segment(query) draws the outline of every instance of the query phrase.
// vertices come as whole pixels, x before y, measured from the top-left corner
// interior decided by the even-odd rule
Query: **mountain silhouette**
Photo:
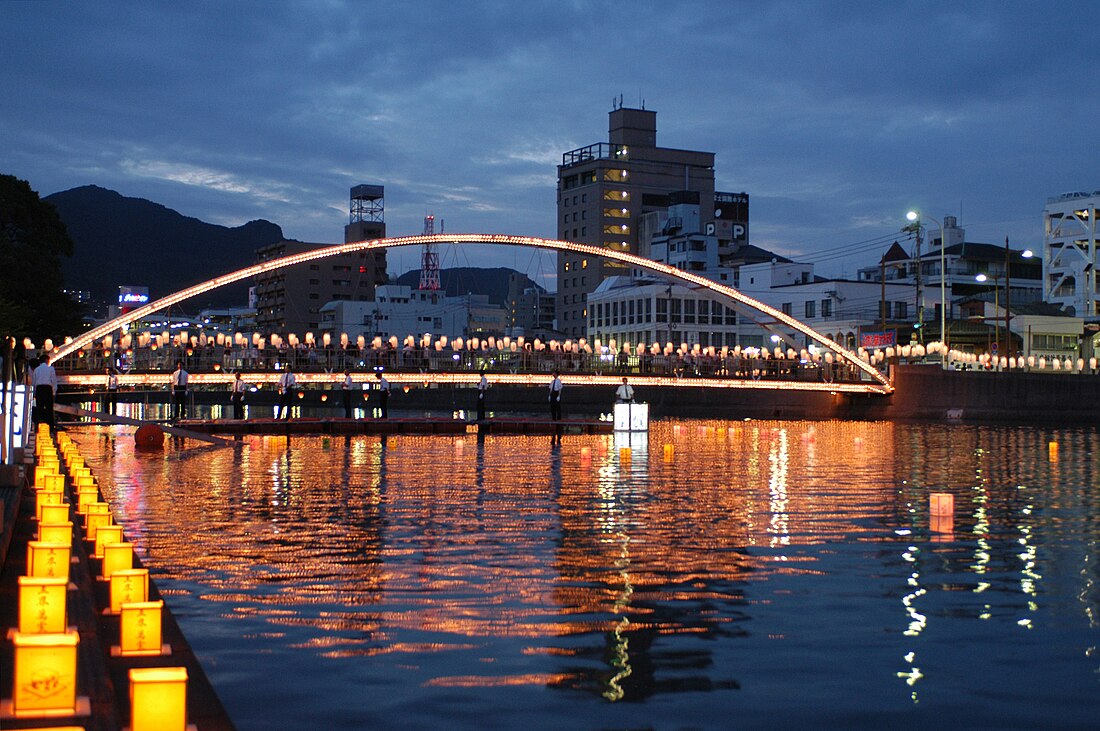
[[[447,296],[459,296],[471,293],[486,295],[491,303],[506,307],[510,274],[517,274],[524,280],[523,287],[536,287],[541,291],[546,291],[526,275],[505,267],[487,268],[469,267],[441,268],[440,275],[441,288]],[[394,283],[415,288],[420,284],[420,270],[412,270],[392,279]]]
[[[66,288],[91,291],[93,301],[117,302],[118,285],[147,286],[153,300],[215,276],[255,263],[255,249],[284,239],[281,227],[266,220],[256,220],[234,228],[204,222],[145,199],[126,197],[114,191],[93,185],[88,185],[52,194],[44,199],[55,206],[74,244],[73,256],[61,262]],[[246,280],[207,293],[182,305],[186,311],[195,312],[205,306],[246,306],[250,281]]]

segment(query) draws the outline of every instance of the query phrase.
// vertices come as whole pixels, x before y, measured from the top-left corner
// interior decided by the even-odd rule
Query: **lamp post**
[[[940,236],[940,291],[941,297],[940,338],[942,347],[941,356],[941,365],[945,367],[947,362],[948,342],[946,324],[946,314],[947,302],[946,295],[945,240],[944,230],[941,222],[936,219],[932,219],[939,228]],[[906,214],[906,219],[918,226],[918,236],[921,217],[920,211],[912,210]],[[918,269],[921,262],[917,262]]]
[[[994,283],[993,289],[994,293],[994,318],[995,329],[994,338],[995,348],[1000,351],[999,308],[999,275],[992,275]],[[985,283],[990,277],[983,273],[976,275],[975,280],[980,283]]]

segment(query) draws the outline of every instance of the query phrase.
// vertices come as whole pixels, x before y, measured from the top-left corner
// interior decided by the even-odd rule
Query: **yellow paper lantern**
[[[108,544],[114,544],[121,543],[123,538],[122,526],[113,524],[99,527],[96,532],[92,557],[98,559],[102,559],[104,555],[104,546]]]
[[[74,485],[78,490],[82,488],[95,488],[95,477],[89,474],[87,475],[74,476]]]
[[[58,474],[48,474],[44,476],[41,486],[41,489],[52,490],[50,491],[64,490],[65,484],[65,476]]]
[[[38,524],[38,534],[37,538],[38,542],[65,544],[71,543],[73,538],[73,525],[71,521],[65,521],[53,523],[48,523],[43,521]]]
[[[79,638],[77,631],[67,631],[63,633],[32,635],[14,632],[12,638],[15,649],[14,687],[12,701],[12,713],[16,718],[71,716],[78,714],[78,700],[76,694],[76,661]]]
[[[36,492],[36,519],[41,521],[41,507],[46,504],[62,504],[63,491],[59,490],[51,490],[41,489]]]
[[[930,514],[938,516],[954,516],[955,511],[954,504],[954,495],[950,493],[930,493]]]
[[[152,602],[142,602],[126,603],[121,606],[120,617],[120,643],[117,654],[124,656],[167,655],[162,644],[162,613],[164,602],[159,600]]]
[[[185,667],[165,668],[134,668],[129,671],[130,683],[131,720],[130,731],[186,731],[186,710],[187,672]]]
[[[126,569],[113,572],[110,581],[110,614],[117,614],[121,611],[121,607],[123,603],[144,602],[148,600],[148,579],[149,573],[147,569]]]
[[[54,578],[61,577],[68,580],[69,576],[71,553],[72,549],[71,544],[45,543],[37,541],[28,541],[27,575],[33,577]]]
[[[88,514],[88,506],[99,501],[99,494],[97,489],[93,488],[78,488],[77,495],[77,503],[76,512],[82,516]]]
[[[64,522],[70,520],[70,510],[71,506],[67,503],[60,503],[56,504],[46,504],[41,507],[41,522],[44,524],[52,524]]]
[[[19,596],[19,614],[18,631],[25,634],[37,634],[64,633],[67,628],[66,597],[69,582],[65,577],[45,578],[22,576],[18,578]]]
[[[133,544],[128,542],[117,542],[103,545],[102,570],[101,577],[108,581],[114,573],[120,570],[133,569]]]
[[[113,524],[111,513],[88,513],[85,517],[85,538],[87,541],[94,542],[99,528]]]

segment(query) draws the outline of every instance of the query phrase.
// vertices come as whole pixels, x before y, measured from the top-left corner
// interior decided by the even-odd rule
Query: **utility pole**
[[[921,244],[922,240],[920,221],[915,224],[916,240],[914,254],[916,261],[916,297],[917,319],[920,343],[923,343],[924,337],[924,306],[922,280]]]
[[[1010,322],[1011,317],[1010,280],[1010,258],[1009,239],[1006,234],[1004,251],[1005,258],[1004,262],[1005,268],[1005,303],[1006,311],[1005,318],[1006,328],[1005,347],[1002,353],[1003,358],[1010,356],[1011,340]]]

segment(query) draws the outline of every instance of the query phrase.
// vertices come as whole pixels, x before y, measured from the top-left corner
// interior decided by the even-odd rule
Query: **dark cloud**
[[[494,2],[0,3],[0,136],[0,170],[28,179],[43,195],[90,182],[151,199],[204,219],[233,225],[264,216],[300,240],[339,241],[346,218],[348,189],[359,181],[384,183],[390,233],[416,233],[428,211],[445,220],[448,230],[554,234],[555,170],[563,151],[605,139],[612,97],[658,110],[658,143],[666,146],[715,151],[719,188],[751,193],[753,242],[791,254],[830,249],[899,228],[904,209],[917,204],[929,215],[960,214],[974,240],[1041,240],[1041,211],[1047,197],[1072,189],[1098,189],[1097,154],[1090,140],[1100,103],[1088,87],[1100,53],[1079,26],[1082,7],[1065,3],[972,2],[692,2],[680,3]],[[503,256],[474,250],[471,257]]]

